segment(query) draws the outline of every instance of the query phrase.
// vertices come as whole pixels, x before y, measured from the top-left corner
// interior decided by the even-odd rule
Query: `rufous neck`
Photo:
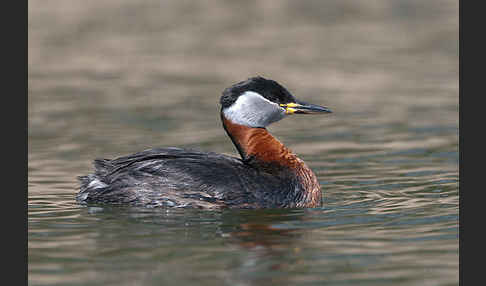
[[[274,163],[282,166],[293,167],[300,163],[300,159],[294,154],[278,140],[269,133],[266,128],[258,128],[250,127],[234,123],[223,115],[221,115],[224,128],[237,148],[243,160],[256,159],[262,163]]]
[[[298,205],[312,207],[320,206],[322,202],[322,194],[320,190],[320,185],[315,175],[309,167],[264,128],[254,128],[234,123],[230,120],[226,119],[222,113],[221,115],[224,128],[237,148],[243,160],[248,164],[252,165],[258,169],[278,175],[283,174],[288,175],[289,171],[294,174],[300,183],[303,203]]]

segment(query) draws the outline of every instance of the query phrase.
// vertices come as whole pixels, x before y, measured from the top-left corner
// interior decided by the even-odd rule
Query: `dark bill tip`
[[[332,113],[332,110],[327,107],[317,105],[303,102],[298,102],[298,106],[293,107],[294,111],[293,113],[298,114],[305,114],[324,113]]]

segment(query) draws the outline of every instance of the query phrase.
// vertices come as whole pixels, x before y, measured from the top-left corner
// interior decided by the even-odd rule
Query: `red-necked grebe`
[[[307,165],[267,131],[266,126],[292,114],[315,114],[331,112],[328,108],[298,101],[285,88],[275,81],[256,76],[225,89],[220,100],[222,125],[241,155],[241,159],[221,154],[176,148],[163,148],[151,149],[116,159],[95,159],[94,164],[95,170],[94,174],[78,177],[81,183],[80,190],[76,197],[78,201],[86,203],[105,203],[152,207],[241,208],[294,208],[317,207],[322,205],[322,195],[319,183],[315,175]]]

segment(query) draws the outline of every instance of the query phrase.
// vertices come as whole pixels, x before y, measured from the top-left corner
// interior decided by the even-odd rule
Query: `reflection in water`
[[[229,236],[227,240],[236,248],[247,253],[240,258],[239,265],[232,270],[232,275],[227,278],[228,285],[236,283],[243,285],[263,285],[271,283],[276,283],[280,284],[284,283],[287,278],[276,278],[272,273],[284,272],[290,270],[299,261],[293,259],[289,260],[285,259],[289,254],[296,253],[300,251],[299,243],[302,236],[310,230],[294,228],[290,225],[295,225],[305,220],[305,213],[301,211],[275,210],[267,211],[228,213],[223,213],[222,217],[224,222],[227,216],[228,222],[222,225],[223,235]],[[225,234],[225,226],[229,229]]]
[[[452,1],[257,1],[145,1],[139,4],[128,0],[76,1],[29,1],[28,198],[28,259],[29,285],[292,285],[300,284],[357,285],[450,285],[458,282],[458,1]],[[333,107],[333,115],[320,118],[297,118],[272,125],[269,130],[313,169],[323,189],[324,207],[310,210],[225,211],[171,210],[78,205],[74,200],[77,186],[76,176],[90,172],[93,157],[111,158],[154,147],[178,146],[236,155],[236,151],[221,127],[218,102],[222,89],[234,82],[255,75],[272,78],[291,88],[290,92],[304,101],[325,103]]]

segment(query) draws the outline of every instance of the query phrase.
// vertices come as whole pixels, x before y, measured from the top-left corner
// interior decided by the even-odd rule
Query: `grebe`
[[[319,182],[311,169],[299,158],[267,131],[266,126],[292,114],[308,114],[331,113],[329,108],[297,101],[291,93],[275,81],[259,77],[254,77],[233,85],[225,89],[220,99],[221,109],[220,114],[223,127],[239,152],[241,159],[221,154],[170,147],[151,149],[116,159],[94,159],[95,173],[80,177],[80,190],[76,197],[79,202],[88,203],[105,203],[152,207],[239,208],[296,208],[317,207],[322,205],[322,195]]]

